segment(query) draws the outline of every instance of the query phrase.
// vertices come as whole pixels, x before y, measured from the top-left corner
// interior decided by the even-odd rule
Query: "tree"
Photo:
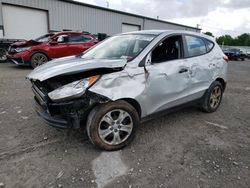
[[[213,37],[215,36],[210,32],[206,31],[208,32],[204,32],[203,34]]]
[[[250,46],[250,35],[249,33],[246,33],[242,34],[234,38],[232,36],[228,35],[224,35],[217,38],[216,39],[217,43],[221,45],[224,44],[224,45],[235,46]]]
[[[219,45],[227,45],[234,46],[235,44],[235,42],[233,38],[229,35],[223,35],[225,36],[221,36],[216,39],[216,40]]]
[[[241,46],[250,46],[250,42],[249,44],[250,40],[250,34],[245,33],[241,35],[240,35],[235,39],[236,41],[235,40],[236,45]]]

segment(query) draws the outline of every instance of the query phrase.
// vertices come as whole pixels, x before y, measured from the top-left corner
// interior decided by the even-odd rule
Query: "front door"
[[[68,50],[69,44],[68,45],[69,36],[64,34],[63,35],[59,35],[55,40],[54,38],[55,42],[53,42],[49,43],[50,47],[49,45],[49,56],[52,58],[58,58],[68,56],[70,55],[69,48]]]
[[[187,62],[183,57],[183,49],[182,36],[173,36],[166,39],[157,46],[151,53],[151,64],[146,66],[148,73],[147,80],[146,78],[145,94],[147,97],[146,107],[147,111],[147,115],[173,107],[186,102],[190,100],[188,97],[188,93],[190,85],[190,67],[185,63]]]

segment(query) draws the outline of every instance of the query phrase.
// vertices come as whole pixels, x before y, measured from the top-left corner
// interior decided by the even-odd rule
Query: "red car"
[[[34,40],[13,43],[9,48],[7,57],[14,63],[18,65],[30,65],[34,68],[42,64],[43,64],[52,59],[67,56],[77,55],[91,47],[97,43],[98,41],[94,36],[88,33],[84,32],[73,32],[61,32],[48,34],[40,37]]]

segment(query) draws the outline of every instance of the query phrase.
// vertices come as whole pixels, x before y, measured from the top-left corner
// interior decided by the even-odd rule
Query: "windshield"
[[[48,42],[53,35],[54,34],[48,34],[44,35],[40,37],[39,37],[36,39],[35,40],[39,42]]]
[[[137,35],[129,34],[127,35],[122,35],[116,36],[109,38],[92,49],[83,54],[82,58],[91,59],[128,59],[128,60],[132,59],[138,55],[155,37],[155,35]]]

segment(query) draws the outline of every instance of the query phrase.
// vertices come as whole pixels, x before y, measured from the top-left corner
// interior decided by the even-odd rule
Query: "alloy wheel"
[[[7,59],[7,51],[5,49],[1,48],[0,49],[0,61],[6,61]]]
[[[99,124],[98,133],[103,142],[110,145],[118,145],[125,141],[131,134],[133,129],[133,122],[131,117],[128,112],[125,111],[121,109],[115,109],[105,114],[102,118]]]
[[[33,60],[34,64],[36,67],[41,65],[47,62],[47,59],[43,54],[39,55],[41,54],[37,54],[34,58]]]
[[[212,91],[210,96],[210,100],[209,100],[211,108],[215,109],[216,108],[217,108],[220,103],[221,98],[222,94],[221,88],[218,86],[216,86]]]

